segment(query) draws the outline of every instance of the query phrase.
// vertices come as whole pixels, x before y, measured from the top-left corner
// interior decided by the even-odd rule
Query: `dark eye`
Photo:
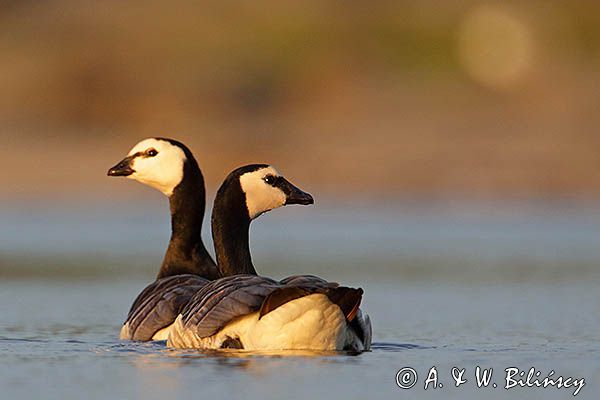
[[[263,178],[263,179],[267,184],[271,185],[275,183],[275,177],[272,175],[268,175]]]
[[[153,157],[157,155],[159,153],[154,149],[150,149],[146,151],[146,155],[150,157]]]

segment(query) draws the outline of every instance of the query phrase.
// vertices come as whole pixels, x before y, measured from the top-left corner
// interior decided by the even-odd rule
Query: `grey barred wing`
[[[279,282],[266,277],[251,275],[237,275],[216,280],[207,284],[196,293],[182,311],[182,322],[186,329],[191,329],[199,338],[205,338],[215,334],[229,323],[237,318],[259,311],[259,319],[284,304],[304,296],[317,293],[326,295],[331,301],[339,306],[341,310],[349,321],[353,320],[357,313],[363,293],[362,289],[340,287],[337,283],[329,282],[312,275],[298,275],[286,278]]]
[[[187,328],[191,329],[200,337],[207,337],[213,335],[231,321],[237,318],[259,310],[265,298],[280,286],[278,282],[269,278],[252,275],[237,275],[219,279],[211,282],[197,292],[182,311],[182,321]]]
[[[210,281],[196,275],[184,274],[159,279],[149,285],[138,295],[129,312],[121,333],[121,338],[144,341],[151,340],[158,331],[172,324],[196,292],[197,292]]]
[[[306,285],[314,287],[326,287],[330,288],[339,286],[339,284],[335,282],[330,282],[323,279],[319,277],[312,275],[295,275],[284,278],[279,282],[284,285],[301,286],[306,286]]]

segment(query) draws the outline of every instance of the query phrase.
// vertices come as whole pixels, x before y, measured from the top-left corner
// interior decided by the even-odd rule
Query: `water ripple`
[[[420,349],[434,349],[436,346],[424,346],[415,344],[403,343],[381,342],[372,343],[371,349],[374,351],[386,351],[393,352],[409,350]]]

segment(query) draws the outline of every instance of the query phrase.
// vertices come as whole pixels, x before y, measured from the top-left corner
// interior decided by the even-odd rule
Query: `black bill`
[[[129,176],[135,172],[132,167],[132,162],[134,158],[133,156],[128,156],[108,170],[107,176]]]
[[[298,204],[303,205],[307,205],[314,204],[314,199],[310,194],[303,191],[298,188],[282,177],[279,177],[276,186],[280,188],[284,192],[286,196],[286,200],[285,205]]]

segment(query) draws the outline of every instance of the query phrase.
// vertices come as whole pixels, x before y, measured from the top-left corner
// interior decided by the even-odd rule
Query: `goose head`
[[[264,164],[253,164],[238,168],[229,174],[217,192],[215,197],[211,220],[213,240],[218,266],[221,276],[228,276],[242,274],[257,275],[252,262],[249,246],[249,231],[251,222],[265,212],[287,205],[296,204],[307,205],[315,203],[312,196],[295,186],[282,176],[278,172],[274,167]]]
[[[306,205],[313,204],[314,200],[312,196],[298,188],[281,175],[278,172],[274,167],[266,164],[252,164],[237,169],[232,172],[225,181],[219,190],[217,197],[224,197],[229,196],[238,197],[235,192],[239,192],[239,202],[242,203],[249,219],[252,220],[266,212],[287,205],[295,204]]]
[[[184,165],[188,159],[193,157],[185,145],[175,140],[163,138],[149,138],[139,142],[133,147],[125,158],[108,170],[108,176],[121,176],[129,178],[154,188],[168,196],[172,195],[174,190],[182,181],[184,177]]]

